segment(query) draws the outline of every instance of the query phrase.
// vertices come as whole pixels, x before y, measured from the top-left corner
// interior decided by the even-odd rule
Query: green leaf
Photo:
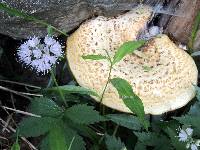
[[[63,86],[58,86],[58,88],[57,87],[49,88],[45,89],[45,91],[50,92],[57,92],[59,88],[59,90],[60,90],[64,93],[62,94],[68,93],[66,94],[72,93],[76,93],[83,94],[92,95],[98,97],[100,96],[95,92],[89,89],[83,87],[72,85],[65,85]]]
[[[61,121],[57,128],[56,126],[51,129],[49,133],[42,141],[40,145],[40,149],[43,150],[53,149],[54,150],[58,149],[58,150],[62,149],[69,150],[85,150],[85,144],[81,137],[78,135],[77,135],[75,131],[74,131],[66,125]],[[53,129],[56,128],[58,129]]]
[[[123,126],[133,130],[140,130],[142,126],[140,122],[137,117],[133,116],[134,115],[120,114],[110,114],[105,116],[107,117],[114,122],[121,126]]]
[[[155,134],[150,132],[134,132],[134,134],[138,137],[138,141],[139,141],[147,146],[155,146],[157,143],[156,139],[158,139],[157,136],[159,136]]]
[[[163,130],[164,130],[168,127],[169,127],[174,130],[175,130],[180,127],[180,123],[176,120],[170,120],[168,121],[160,121],[155,124],[156,126],[157,124],[156,128],[159,129],[159,128]]]
[[[12,146],[11,149],[12,150],[20,150],[20,145],[19,144],[15,142]]]
[[[106,56],[100,55],[85,55],[87,56],[82,56],[83,60],[84,59],[97,60],[108,59]]]
[[[67,125],[70,129],[72,129],[76,131],[81,135],[90,139],[91,139],[92,142],[96,144],[98,144],[100,138],[96,133],[96,132],[89,127],[85,125],[81,124],[79,124],[75,123],[70,120],[70,121],[67,119],[64,120]]]
[[[189,49],[193,49],[193,45],[195,41],[197,34],[198,28],[199,30],[200,20],[200,11],[199,11],[195,19],[195,20],[192,30],[191,37],[190,37],[188,45]]]
[[[155,150],[156,149],[170,149],[171,145],[170,147],[170,140],[164,135],[152,132],[134,132],[134,133],[138,138],[138,142],[145,146],[153,146]]]
[[[19,124],[18,130],[20,135],[22,136],[29,137],[36,137],[44,134],[49,131],[53,124],[54,125],[57,121],[57,120],[53,118],[47,117],[35,118],[37,117],[30,117],[23,119]]]
[[[142,143],[141,142],[137,142],[135,146],[134,150],[146,150],[146,146]]]
[[[195,104],[190,107],[190,111],[189,109],[188,115],[193,116],[200,116],[200,103],[198,100]]]
[[[169,136],[171,140],[172,145],[178,150],[186,150],[186,144],[182,142],[180,142],[177,136],[176,132],[174,132],[171,128],[167,127],[169,128],[166,128],[166,132]]]
[[[65,133],[64,131],[65,135],[65,137],[68,147],[67,145],[67,150],[83,150],[87,149],[85,147],[85,143],[82,137],[77,134],[76,131],[75,131],[66,125],[65,126]],[[73,143],[72,141],[73,139]]]
[[[197,86],[195,86],[196,92],[196,97],[198,100],[199,102],[200,100],[200,88]]]
[[[31,99],[31,103],[29,107],[29,111],[33,113],[33,114],[37,114],[42,116],[55,117],[61,115],[63,111],[62,108],[59,107],[53,100],[43,97],[39,98],[36,98],[32,100]]]
[[[38,19],[35,17],[27,14],[19,10],[14,8],[10,8],[10,7],[3,3],[0,3],[0,10],[2,10],[6,12],[10,15],[13,16],[17,16],[29,21],[33,21],[47,27],[50,26],[51,26],[51,28],[64,35],[67,36],[67,34],[53,26],[42,20]]]
[[[20,150],[20,146],[18,142],[18,130],[16,133],[17,135],[15,143],[12,145],[11,150]]]
[[[50,25],[48,25],[47,30],[48,35],[51,36],[52,36],[54,31],[52,26]]]
[[[200,121],[200,117],[198,116],[194,116],[184,115],[186,116],[178,117],[172,117],[177,120],[181,123],[185,125],[193,126],[199,128]]]
[[[104,121],[105,119],[104,117],[99,115],[99,111],[98,113],[95,109],[94,111],[94,107],[86,105],[87,104],[77,104],[79,105],[75,105],[67,109],[64,114],[65,117],[68,118],[74,122],[80,124],[86,124],[86,125],[101,121]]]
[[[49,146],[50,148],[49,143],[49,134],[46,134],[48,135],[44,137],[41,142],[39,146],[40,150],[49,150],[50,149]]]
[[[27,15],[28,14],[24,13],[23,12],[18,10],[14,8],[10,8],[10,7],[3,3],[0,3],[0,10],[2,10],[8,13],[9,15],[16,16],[23,18],[27,20],[36,21],[36,19],[38,22],[38,19],[35,18],[35,17]]]
[[[111,81],[112,85],[116,88],[120,97],[123,101],[126,106],[134,113],[139,117],[139,119],[144,126],[146,130],[147,130],[149,126],[149,123],[146,119],[145,121],[145,116],[144,107],[142,102],[140,98],[134,93],[133,94],[133,90],[131,86],[126,80],[119,78],[113,78],[115,79],[111,79]]]
[[[20,146],[18,142],[18,134],[15,142],[12,146],[11,149],[12,150],[20,150]]]
[[[49,137],[49,146],[50,150],[67,150],[67,143],[66,143],[64,130],[61,125],[57,124],[59,125],[56,125],[52,128],[51,129],[49,132],[48,139]]]
[[[108,136],[110,135],[106,134],[106,142],[105,140],[107,148],[109,150],[127,150],[127,149],[120,139],[121,138],[117,138],[113,136]]]
[[[69,146],[68,150],[71,150],[72,149],[72,145],[74,141],[75,137],[76,136],[74,136],[71,141]]]
[[[114,64],[118,62],[122,59],[123,59],[124,56],[131,53],[135,50],[139,48],[146,43],[144,42],[146,41],[141,40],[139,41],[130,41],[126,42],[122,45],[121,45],[115,54],[113,60],[112,64],[114,65]]]

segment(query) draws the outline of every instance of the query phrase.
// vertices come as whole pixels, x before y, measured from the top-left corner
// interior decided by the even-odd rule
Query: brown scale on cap
[[[141,50],[145,57],[139,57],[138,55],[132,54],[125,56],[123,60],[122,60],[114,66],[111,76],[111,78],[118,77],[125,79],[131,84],[135,93],[141,98],[144,105],[146,115],[147,114],[159,114],[179,108],[188,103],[195,95],[195,90],[192,84],[197,84],[197,74],[198,74],[196,66],[192,58],[188,54],[178,47],[165,35],[161,35],[148,42]],[[123,15],[114,18],[98,17],[95,19],[90,20],[80,26],[81,27],[69,37],[67,43],[67,57],[71,70],[77,81],[81,86],[95,90],[100,95],[101,95],[107,81],[109,69],[109,63],[105,60],[93,61],[95,60],[84,60],[81,56],[86,55],[97,54],[106,55],[104,48],[109,52],[110,56],[113,56],[119,46],[127,41],[135,40],[139,33],[145,26],[149,19],[152,11],[150,7],[146,6],[140,6]],[[125,112],[131,112],[123,103],[114,87],[110,84],[109,84],[104,96],[102,103],[109,107]],[[143,67],[148,66],[151,69],[147,71]]]

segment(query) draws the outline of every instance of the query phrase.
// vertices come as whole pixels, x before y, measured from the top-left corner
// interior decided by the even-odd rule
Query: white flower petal
[[[195,143],[195,145],[200,146],[200,140],[197,140]]]
[[[32,47],[36,47],[40,42],[39,38],[37,37],[33,37],[33,38],[28,40],[27,43],[28,46]]]
[[[46,36],[44,40],[45,44],[49,46],[54,44],[55,42],[56,44],[56,40],[49,36]]]
[[[191,144],[191,150],[198,150],[197,146],[195,144]]]
[[[57,56],[57,57],[61,57],[62,53],[62,49],[60,44],[57,42],[50,47],[50,52],[51,52]]]
[[[188,136],[186,132],[183,130],[181,130],[178,136],[179,137],[179,141],[183,141],[183,142],[187,141]]]
[[[33,52],[33,56],[38,59],[39,58],[41,58],[42,54],[41,50],[37,49],[34,49]]]
[[[190,143],[187,143],[186,146],[187,149],[191,148],[190,147]]]
[[[187,135],[191,136],[193,132],[193,129],[189,128],[188,128],[184,131],[186,131]]]

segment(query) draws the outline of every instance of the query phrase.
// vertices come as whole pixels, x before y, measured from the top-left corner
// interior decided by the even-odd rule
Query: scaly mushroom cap
[[[132,85],[134,91],[142,100],[146,114],[159,114],[179,108],[187,104],[195,95],[195,89],[193,85],[197,83],[197,74],[198,74],[196,66],[192,58],[188,54],[178,47],[165,35],[161,35],[149,41],[141,50],[143,57],[133,54],[128,55],[122,60],[114,66],[111,76],[111,78],[118,77],[125,79]],[[116,18],[112,18],[98,17],[85,23],[67,39],[67,57],[71,70],[77,81],[81,86],[95,90],[100,95],[101,95],[107,81],[109,69],[109,63],[105,60],[93,61],[95,60],[85,60],[81,57],[84,55],[100,54],[106,56],[105,49],[109,52],[110,56],[113,56],[119,46],[125,42],[136,39],[137,36],[140,31],[146,24],[151,14],[151,8],[145,6],[141,6],[129,12]],[[115,88],[110,84],[109,84],[105,93],[102,103],[107,106],[124,112],[131,112],[124,104]]]

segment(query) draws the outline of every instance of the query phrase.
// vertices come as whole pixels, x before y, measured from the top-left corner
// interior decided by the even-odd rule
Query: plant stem
[[[110,63],[109,72],[107,81],[105,86],[101,95],[100,102],[100,112],[102,112],[102,115],[105,115],[105,106],[102,105],[102,103],[103,98],[106,90],[109,82],[110,82],[111,74],[113,66],[113,64],[110,56],[107,50],[105,50],[106,53],[108,57],[108,59]],[[102,110],[101,107],[101,105],[102,106]]]
[[[66,107],[68,107],[68,106],[65,100],[64,96],[62,92],[59,88],[59,86],[57,82],[56,78],[53,71],[52,70],[51,68],[50,72],[53,80],[56,86],[61,98],[63,101]]]
[[[115,130],[114,128],[113,136],[115,136],[118,130],[119,126],[120,125],[116,125]]]
[[[109,69],[109,73],[107,81],[102,93],[100,101],[100,105],[102,103],[103,97],[107,88],[108,84],[110,81],[112,69],[112,64],[111,64]]]

